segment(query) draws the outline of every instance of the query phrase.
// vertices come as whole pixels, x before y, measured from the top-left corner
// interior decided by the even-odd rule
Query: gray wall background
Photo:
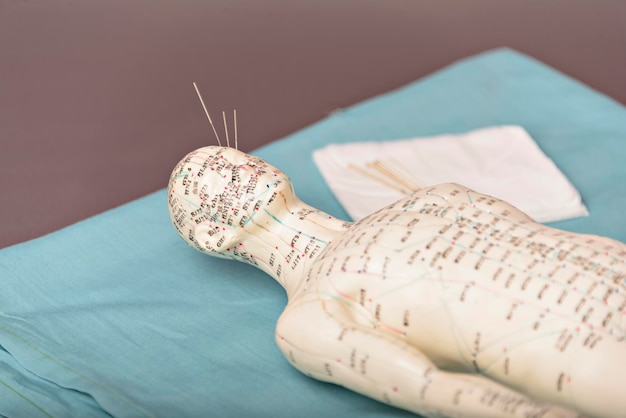
[[[83,1],[57,0],[0,0],[0,248],[31,239],[164,187],[174,164],[189,150],[215,142],[191,83],[197,81],[213,119],[221,122],[221,110],[238,109],[239,148],[248,151],[311,124],[335,110],[406,84],[454,61],[493,47],[508,46],[537,58],[626,104],[626,2],[615,0],[307,0],[242,0],[180,1],[134,0]]]

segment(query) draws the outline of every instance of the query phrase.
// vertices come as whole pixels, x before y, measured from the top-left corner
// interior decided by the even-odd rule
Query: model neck
[[[253,255],[254,264],[269,274],[284,287],[289,298],[295,295],[310,273],[312,263],[319,258],[331,242],[335,240],[348,228],[350,224],[315,209],[298,200],[293,200],[289,205],[281,206],[278,210],[270,208],[258,209],[263,212],[254,217],[254,224],[241,246]]]

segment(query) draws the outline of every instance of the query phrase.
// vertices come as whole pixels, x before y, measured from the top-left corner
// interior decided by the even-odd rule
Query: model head
[[[284,200],[293,194],[290,180],[283,172],[262,160],[229,147],[209,146],[192,151],[180,161],[172,172],[168,187],[168,200],[170,217],[177,231],[186,242],[201,251],[217,256],[251,262],[250,255],[240,250],[240,243],[245,236],[253,233],[267,215],[267,206],[280,194]]]

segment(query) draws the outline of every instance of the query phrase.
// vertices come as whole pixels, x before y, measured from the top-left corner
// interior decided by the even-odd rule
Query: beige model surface
[[[626,245],[609,239],[560,231],[537,223],[509,204],[452,183],[423,189],[355,223],[341,221],[309,206],[296,197],[290,179],[278,169],[257,158],[228,147],[203,147],[187,155],[175,168],[170,179],[168,196],[171,218],[178,232],[190,245],[207,254],[242,261],[258,267],[279,281],[288,294],[288,303],[276,326],[276,342],[289,362],[308,376],[340,385],[386,403],[430,417],[624,417],[626,413]]]

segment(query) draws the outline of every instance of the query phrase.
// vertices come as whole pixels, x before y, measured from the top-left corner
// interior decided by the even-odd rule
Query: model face
[[[170,217],[179,234],[191,245],[202,251],[233,259],[230,245],[234,235],[240,235],[242,229],[247,227],[252,219],[263,215],[264,205],[277,193],[291,193],[291,183],[284,173],[260,159],[230,148],[212,146],[198,149],[187,155],[175,168],[170,179],[168,190]]]

